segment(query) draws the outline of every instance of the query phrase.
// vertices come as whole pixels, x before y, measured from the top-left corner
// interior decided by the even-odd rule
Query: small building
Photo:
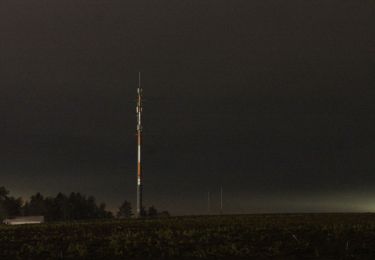
[[[4,220],[3,223],[9,225],[13,225],[30,224],[37,224],[44,223],[44,216],[23,216],[19,217],[16,217]]]

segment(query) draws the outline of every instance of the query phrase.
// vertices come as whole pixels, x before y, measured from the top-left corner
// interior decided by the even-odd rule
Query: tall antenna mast
[[[142,98],[141,77],[141,73],[139,72],[139,83],[137,91],[137,105],[136,109],[137,115],[137,134],[138,154],[137,175],[137,210],[136,214],[138,218],[142,216],[143,212],[142,211],[142,192],[143,188],[142,177],[141,153],[142,139],[142,123],[141,119],[142,111]]]

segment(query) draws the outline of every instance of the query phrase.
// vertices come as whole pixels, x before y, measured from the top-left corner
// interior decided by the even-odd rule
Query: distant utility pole
[[[143,190],[142,175],[141,155],[142,137],[142,123],[141,119],[142,113],[142,97],[141,78],[141,74],[139,71],[139,79],[137,93],[137,104],[136,108],[137,116],[137,135],[138,153],[137,174],[137,210],[136,214],[137,218],[142,217],[142,195]]]
[[[210,204],[210,193],[208,190],[207,199],[207,206],[208,214],[210,214],[210,209],[211,211]]]
[[[223,189],[221,185],[220,190],[220,214],[223,214]]]

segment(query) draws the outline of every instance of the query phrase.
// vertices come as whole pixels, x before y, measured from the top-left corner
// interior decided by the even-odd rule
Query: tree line
[[[95,197],[91,196],[85,196],[78,192],[73,192],[68,195],[66,195],[60,192],[54,197],[45,197],[39,192],[31,196],[30,199],[24,202],[21,198],[16,198],[9,195],[9,191],[5,187],[0,187],[0,220],[2,221],[6,218],[10,218],[18,216],[31,216],[40,215],[44,216],[46,221],[67,221],[78,220],[101,219],[111,219],[115,217],[120,218],[129,218],[133,216],[133,213],[131,203],[125,200],[120,206],[116,214],[115,215],[110,211],[106,209],[106,203],[97,203]],[[154,217],[169,216],[168,211],[159,212],[155,207],[151,206],[147,210],[142,209],[141,215],[144,217]]]

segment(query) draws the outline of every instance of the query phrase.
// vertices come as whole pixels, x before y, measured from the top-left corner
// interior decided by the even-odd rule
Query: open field
[[[106,221],[83,223],[61,223],[21,226],[0,226],[0,259],[118,259],[171,258],[236,258],[246,257],[252,259],[317,259],[375,259],[375,214],[260,214],[256,215],[178,217],[159,219]]]

